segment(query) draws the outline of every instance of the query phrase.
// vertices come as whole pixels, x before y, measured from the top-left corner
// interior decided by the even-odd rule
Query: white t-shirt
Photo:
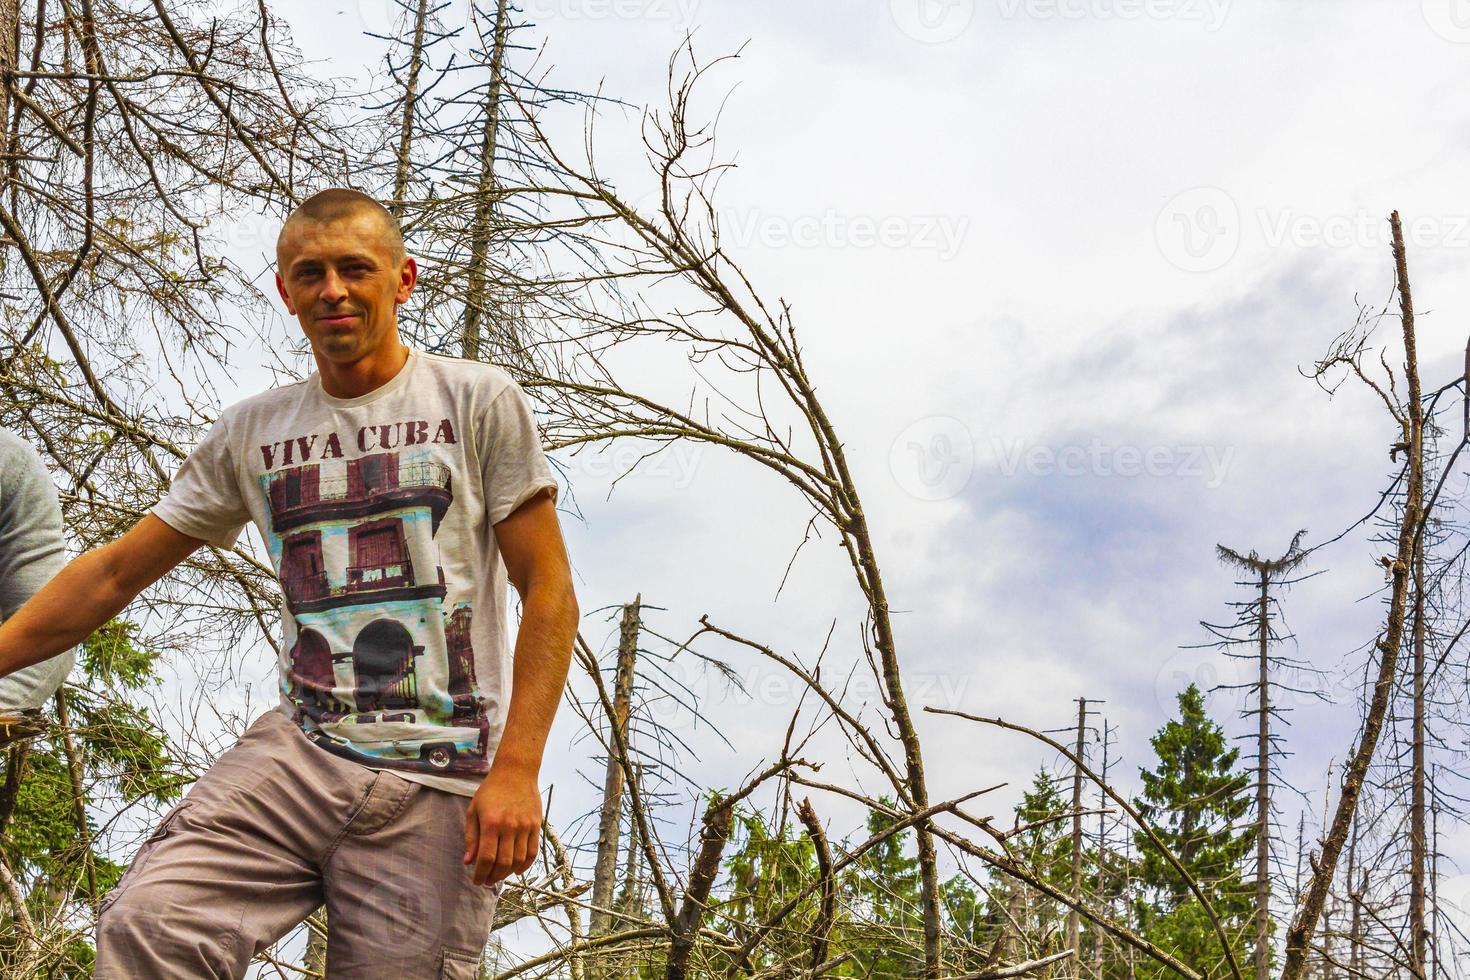
[[[180,532],[228,549],[249,520],[259,528],[282,586],[283,641],[278,658],[280,709],[319,745],[341,756],[437,788],[473,796],[499,744],[510,696],[512,656],[506,610],[507,576],[492,527],[545,487],[557,496],[557,484],[543,452],[529,402],[520,388],[501,367],[410,349],[407,361],[392,379],[365,395],[345,400],[325,393],[318,375],[253,396],[227,408],[175,474],[170,490],[151,512]]]

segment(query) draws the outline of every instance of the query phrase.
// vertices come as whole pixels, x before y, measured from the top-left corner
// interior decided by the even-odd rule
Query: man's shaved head
[[[394,260],[401,261],[406,253],[399,223],[389,210],[371,196],[356,190],[345,188],[329,188],[313,195],[304,201],[288,215],[278,237],[277,248],[278,262],[284,258],[290,240],[303,223],[328,224],[341,220],[361,216],[371,217],[380,227]]]
[[[360,191],[336,188],[314,194],[289,214],[277,240],[276,286],[289,312],[296,316],[322,370],[364,370],[363,364],[400,366],[405,349],[398,338],[397,307],[408,300],[418,277],[416,259],[406,254],[398,223],[383,205]]]

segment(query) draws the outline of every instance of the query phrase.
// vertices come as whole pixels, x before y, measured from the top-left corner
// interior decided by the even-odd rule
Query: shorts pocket
[[[126,886],[140,873],[148,858],[159,843],[167,837],[175,820],[193,801],[187,797],[177,803],[166,813],[140,847],[129,866],[117,883],[99,902],[99,915],[109,907],[120,895]]]
[[[446,947],[442,951],[438,976],[442,980],[475,980],[479,977],[480,951],[457,949]]]

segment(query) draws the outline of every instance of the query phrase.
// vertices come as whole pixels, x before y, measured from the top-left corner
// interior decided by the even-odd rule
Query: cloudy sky
[[[702,59],[740,51],[710,78],[724,158],[738,164],[719,188],[726,238],[764,295],[791,302],[809,370],[843,439],[876,533],[913,700],[1054,729],[1071,723],[1080,695],[1099,700],[1125,774],[1135,772],[1184,683],[1230,680],[1239,668],[1195,645],[1244,593],[1213,556],[1216,543],[1278,555],[1301,527],[1310,545],[1332,537],[1370,510],[1386,478],[1392,433],[1381,407],[1353,382],[1331,397],[1303,374],[1365,303],[1384,304],[1392,287],[1387,214],[1405,216],[1426,387],[1454,378],[1470,320],[1470,204],[1463,190],[1470,154],[1470,6],[1460,0],[1390,3],[1373,0],[870,0],[801,4],[754,0],[525,0],[540,60],[560,87],[604,91],[638,107],[663,104],[668,56],[689,30]],[[701,615],[785,652],[813,657],[832,626],[831,663],[859,659],[856,590],[829,533],[803,551],[778,599],[776,591],[807,516],[789,490],[757,466],[692,448],[636,470],[608,496],[612,460],[564,459],[566,524],[589,642],[610,649],[617,623],[604,608],[642,594],[649,623],[665,636],[687,637]],[[1320,669],[1336,704],[1295,696],[1285,773],[1320,814],[1325,769],[1345,753],[1358,721],[1354,685],[1379,620],[1382,549],[1357,532],[1314,556],[1307,570],[1323,572],[1283,597],[1296,656]],[[754,688],[746,698],[680,666],[733,750],[676,711],[666,716],[699,752],[685,767],[707,786],[730,786],[779,744],[793,690],[737,649],[700,647],[730,660]],[[1050,753],[1018,737],[921,716],[936,798],[1006,782],[978,811],[1003,814]],[[329,75],[370,77],[382,50],[358,32],[386,30],[391,0],[279,4],[305,54]],[[589,805],[587,746],[563,717],[546,768],[555,816],[566,822]],[[640,156],[638,111],[605,110],[597,124],[599,155],[632,173]],[[1210,703],[1232,734],[1246,734],[1238,696],[1223,692]],[[872,780],[834,747],[825,778]],[[838,833],[857,828],[860,816],[833,801],[824,808]],[[1282,822],[1294,828],[1300,801],[1282,796]],[[1470,860],[1470,838],[1448,849]]]

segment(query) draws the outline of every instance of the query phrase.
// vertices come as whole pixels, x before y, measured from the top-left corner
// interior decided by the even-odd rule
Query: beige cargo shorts
[[[96,980],[242,978],[252,960],[324,903],[328,911],[327,977],[368,979],[475,978],[501,886],[476,886],[462,860],[464,817],[470,798],[413,783],[387,771],[374,771],[313,745],[295,723],[274,709],[255,720],[152,831],[118,885],[104,897],[97,927]]]

